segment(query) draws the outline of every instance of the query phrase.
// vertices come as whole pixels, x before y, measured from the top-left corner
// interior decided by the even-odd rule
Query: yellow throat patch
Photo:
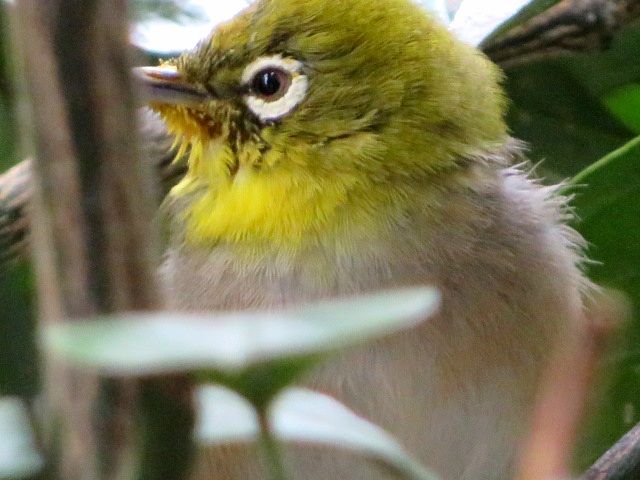
[[[177,157],[188,154],[188,173],[170,192],[170,197],[175,199],[188,198],[187,206],[182,212],[185,229],[185,240],[192,245],[209,246],[221,243],[257,245],[267,243],[295,251],[313,241],[317,235],[329,235],[337,231],[339,218],[349,211],[367,224],[378,223],[375,205],[387,200],[387,195],[368,189],[364,204],[371,204],[371,209],[353,208],[362,202],[353,201],[362,194],[362,178],[355,172],[338,172],[334,175],[324,175],[321,169],[308,169],[308,160],[312,146],[302,147],[298,150],[287,148],[286,153],[274,143],[266,152],[259,138],[233,142],[233,133],[224,127],[214,136],[206,129],[210,128],[206,121],[181,108],[157,106],[172,133],[176,135]],[[363,147],[367,142],[367,138],[362,138]],[[376,141],[372,136],[368,143]]]

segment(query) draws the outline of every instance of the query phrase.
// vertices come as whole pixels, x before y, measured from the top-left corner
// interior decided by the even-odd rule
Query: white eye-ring
[[[268,122],[278,120],[289,113],[305,99],[308,87],[308,78],[301,73],[303,64],[296,60],[276,55],[260,57],[245,68],[241,80],[243,85],[249,89],[245,97],[245,102],[249,109],[263,122]]]

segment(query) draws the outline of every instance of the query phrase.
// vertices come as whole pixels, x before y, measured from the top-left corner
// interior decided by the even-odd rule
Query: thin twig
[[[130,310],[155,310],[161,307],[157,275],[156,241],[151,220],[157,204],[150,174],[138,160],[135,130],[135,101],[130,84],[128,55],[127,0],[21,0],[16,4],[14,25],[24,64],[24,74],[31,105],[30,127],[24,133],[35,145],[36,155],[31,167],[18,167],[11,171],[33,198],[29,200],[33,229],[32,240],[41,309],[41,329],[53,322],[86,321],[88,316]],[[191,405],[191,382],[186,376],[179,379],[158,378],[152,381],[108,379],[69,368],[48,357],[46,364],[48,419],[54,433],[49,442],[50,451],[61,453],[53,464],[54,476],[70,480],[131,478],[138,473],[148,479],[182,479],[191,453],[191,433],[194,417]],[[156,436],[141,446],[137,443],[147,425],[158,426],[158,417],[166,421],[168,411],[179,423],[170,435]],[[167,450],[173,452],[177,461],[161,469],[139,471],[141,465],[163,465]],[[176,395],[173,386],[184,385]],[[153,403],[146,402],[153,391]]]

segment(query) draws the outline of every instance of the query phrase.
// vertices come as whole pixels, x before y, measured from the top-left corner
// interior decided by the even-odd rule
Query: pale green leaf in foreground
[[[37,450],[35,445],[35,441],[24,403],[18,397],[2,397],[0,401],[0,479],[15,479],[28,478],[37,474],[44,465],[43,458]]]
[[[436,478],[408,455],[394,438],[379,427],[360,417],[334,399],[326,395],[304,389],[287,389],[276,398],[270,409],[270,422],[277,439],[286,444],[291,443],[320,445],[338,448],[363,457],[407,480],[432,480]],[[204,446],[210,446],[258,441],[259,429],[256,412],[246,400],[226,388],[215,386],[204,386],[198,391],[199,419],[196,430],[197,441]]]
[[[52,325],[45,327],[42,338],[46,350],[71,363],[97,369],[109,375],[145,375],[184,371],[214,370],[231,374],[262,363],[321,354],[332,351],[416,325],[433,313],[438,304],[438,296],[435,290],[426,288],[393,291],[354,298],[318,303],[278,312],[244,312],[225,314],[193,315],[181,313],[135,314],[104,318],[100,320]]]

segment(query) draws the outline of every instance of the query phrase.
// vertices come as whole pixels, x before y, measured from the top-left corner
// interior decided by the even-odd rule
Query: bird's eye
[[[259,71],[255,76],[252,82],[252,88],[253,92],[262,98],[267,101],[273,101],[283,97],[291,85],[291,73],[275,68],[266,68],[266,69]]]
[[[292,112],[305,98],[307,94],[308,84],[307,76],[302,72],[303,64],[295,59],[285,58],[279,55],[274,55],[259,58],[246,67],[242,76],[242,84],[247,90],[244,100],[249,110],[265,123],[270,123],[280,119]]]

